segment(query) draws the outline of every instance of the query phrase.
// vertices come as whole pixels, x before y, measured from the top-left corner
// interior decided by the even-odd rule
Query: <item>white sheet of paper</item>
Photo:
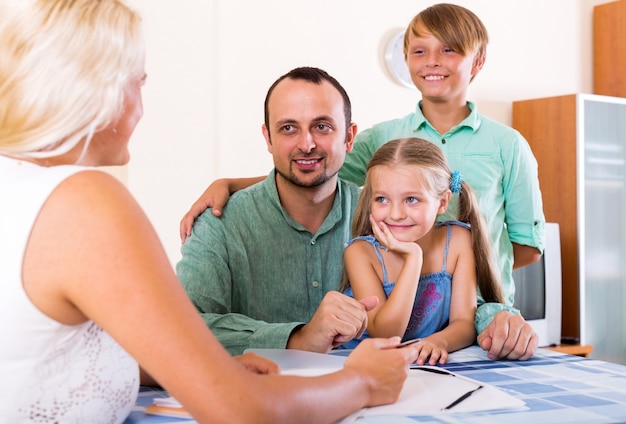
[[[416,369],[411,369],[397,402],[393,404],[361,409],[340,422],[343,424],[352,423],[360,417],[383,415],[433,415],[454,413],[516,408],[522,409],[526,407],[523,401],[491,385],[476,381],[457,374],[451,375],[437,374]],[[333,372],[342,368],[346,358],[338,355],[326,355],[317,353],[282,349],[251,349],[256,353],[274,361],[280,366],[282,374],[308,376],[317,376]],[[484,387],[450,410],[442,411],[443,408],[468,391],[480,386]]]
[[[342,368],[346,358],[345,356],[324,354],[314,352],[291,349],[274,349],[256,348],[254,349],[248,349],[244,352],[252,352],[271,360],[280,366],[281,371],[288,371],[294,369],[302,370],[311,369],[328,369],[333,368],[337,370]]]
[[[493,386],[473,380],[458,376],[455,377],[411,370],[397,402],[393,404],[361,409],[345,419],[341,423],[352,423],[359,417],[381,415],[431,415],[515,408],[525,408],[525,403],[521,400],[500,390]],[[480,386],[484,386],[460,403],[449,410],[444,411],[443,408],[468,391]]]

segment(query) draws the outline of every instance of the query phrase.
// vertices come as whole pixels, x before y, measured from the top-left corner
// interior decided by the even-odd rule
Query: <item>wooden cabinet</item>
[[[539,180],[543,199],[546,221],[559,223],[561,239],[562,275],[563,282],[562,291],[562,337],[579,337],[578,310],[579,295],[578,290],[577,244],[576,175],[576,110],[575,95],[513,102],[513,116],[512,125],[527,139],[539,164]]]
[[[562,337],[579,338],[581,345],[593,345],[594,357],[615,362],[626,363],[626,141],[626,99],[589,94],[574,94],[547,98],[513,102],[513,125],[528,141],[538,162],[540,187],[542,192],[546,220],[560,224],[562,265]]]
[[[578,344],[574,345],[560,344],[560,345],[549,347],[547,349],[567,354],[585,357],[590,356],[588,355],[594,351],[591,345],[582,345]]]
[[[626,0],[621,0],[595,6],[593,14],[593,52],[594,64],[593,68],[594,94],[622,97],[626,97],[626,48],[624,44],[626,40]]]

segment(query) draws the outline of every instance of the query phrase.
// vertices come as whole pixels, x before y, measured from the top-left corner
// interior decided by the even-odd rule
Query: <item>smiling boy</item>
[[[484,303],[480,294],[475,322],[480,346],[493,358],[526,359],[533,355],[538,342],[536,334],[512,306],[515,292],[512,270],[538,261],[543,250],[545,221],[537,172],[537,163],[527,142],[516,130],[479,114],[475,105],[467,100],[468,86],[485,64],[488,37],[486,28],[474,13],[461,6],[441,3],[425,9],[413,18],[405,31],[404,50],[411,79],[422,95],[415,112],[401,118],[383,122],[361,132],[356,136],[354,146],[340,171],[340,178],[362,185],[365,179],[366,165],[376,150],[389,140],[406,137],[423,138],[437,144],[443,151],[452,169],[460,170],[464,178],[475,190],[480,210],[486,221],[497,265],[501,272],[501,282],[506,304]],[[446,214],[442,219],[450,219]]]

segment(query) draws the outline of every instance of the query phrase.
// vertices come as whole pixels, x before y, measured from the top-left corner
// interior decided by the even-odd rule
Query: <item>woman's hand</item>
[[[233,357],[248,370],[257,374],[276,374],[280,372],[278,365],[271,361],[254,353],[245,353],[242,355],[240,355]]]
[[[355,370],[359,376],[365,379],[369,393],[369,400],[365,406],[373,406],[392,403],[397,400],[408,375],[409,365],[417,359],[417,349],[412,345],[398,349],[400,337],[385,338],[364,339],[349,356],[344,366],[344,370]]]

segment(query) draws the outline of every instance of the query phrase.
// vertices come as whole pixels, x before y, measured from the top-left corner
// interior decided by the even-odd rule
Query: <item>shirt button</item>
[[[316,243],[316,239],[312,239],[311,241],[311,245],[315,245]]]
[[[312,284],[313,287],[316,288],[320,285],[319,284],[317,281],[314,281]]]

